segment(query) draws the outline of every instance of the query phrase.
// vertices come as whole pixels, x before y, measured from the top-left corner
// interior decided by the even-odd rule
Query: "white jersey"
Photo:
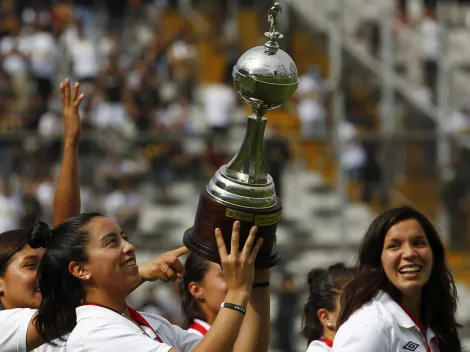
[[[331,347],[325,341],[321,340],[315,340],[310,343],[306,352],[329,352],[331,351]]]
[[[126,352],[130,351],[141,352],[167,352],[173,348],[185,352],[189,352],[198,344],[200,339],[173,325],[163,318],[150,314],[143,313],[141,316],[147,321],[151,328],[144,326],[139,327],[127,318],[109,309],[98,306],[81,306],[76,309],[77,317],[77,324],[75,328],[69,336],[65,352],[103,352],[107,351],[120,352]]]
[[[0,310],[0,350],[3,352],[27,352],[26,343],[27,333],[28,327],[36,311],[35,309],[19,308],[17,309]],[[58,352],[65,351],[65,347],[55,347],[45,344],[34,350],[34,352]],[[64,345],[59,340],[58,345]]]
[[[413,320],[387,293],[380,291],[371,301],[365,304],[348,319],[339,329],[335,337],[332,352],[400,352],[404,351],[423,352],[439,352],[435,335],[432,330],[428,328],[426,332],[426,336],[423,336],[420,329]]]

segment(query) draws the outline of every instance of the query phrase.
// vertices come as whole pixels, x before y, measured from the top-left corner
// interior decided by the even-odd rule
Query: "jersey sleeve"
[[[155,330],[165,343],[170,344],[173,348],[183,352],[189,352],[193,350],[199,343],[203,337],[199,335],[189,332],[183,329],[178,326],[172,324],[165,319],[159,316],[151,314],[145,313],[141,313],[147,321]]]
[[[19,309],[0,310],[0,348],[2,352],[26,352],[26,340],[28,327],[36,311],[32,309]]]
[[[378,316],[365,316],[363,313],[354,315],[340,327],[335,337],[333,344],[332,352],[390,352],[391,348],[391,341],[392,329],[390,325]]]

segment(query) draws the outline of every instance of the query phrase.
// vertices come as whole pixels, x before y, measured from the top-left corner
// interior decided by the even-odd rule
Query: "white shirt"
[[[335,337],[332,352],[402,352],[406,351],[421,352],[426,352],[426,342],[431,348],[432,352],[439,352],[437,345],[434,332],[428,327],[425,338],[421,333],[418,327],[408,315],[387,293],[380,291],[371,301],[365,304],[348,319],[339,329]]]
[[[48,32],[39,32],[31,36],[29,43],[29,52],[31,56],[31,67],[34,74],[39,77],[46,78],[51,78],[55,72],[58,55],[58,49],[57,49],[54,37]]]
[[[105,200],[105,204],[106,214],[107,214],[113,217],[119,217],[123,211],[125,214],[129,212],[133,212],[137,210],[141,204],[142,200],[141,195],[136,192],[125,193],[119,190],[117,190],[107,196]]]
[[[17,75],[24,74],[28,71],[26,60],[22,56],[17,53],[13,53],[12,50],[16,47],[18,51],[24,54],[26,53],[27,42],[24,37],[18,37],[8,36],[3,38],[0,42],[0,53],[5,56],[3,60],[3,68],[6,73],[10,75]]]
[[[7,197],[0,192],[0,233],[11,230],[19,228],[20,216],[22,209],[21,202],[13,196]]]
[[[205,117],[209,126],[214,127],[228,127],[232,113],[236,105],[236,97],[233,91],[233,89],[225,85],[219,84],[211,84],[206,87],[203,92],[203,104],[205,112]]]
[[[90,40],[77,38],[69,48],[72,59],[73,65],[73,73],[75,77],[79,79],[83,78],[87,78],[94,77],[98,74],[99,66],[98,56],[94,46]]]
[[[158,342],[154,333],[148,328],[141,329],[132,322],[123,316],[108,309],[96,306],[81,306],[76,309],[77,319],[77,324],[75,328],[69,336],[66,348],[66,352],[127,352],[131,351],[140,352],[167,352],[172,348],[180,350],[182,352],[189,352],[198,344],[200,339],[178,327],[174,326],[164,319],[154,315],[142,313],[142,315],[157,333],[164,343]]]
[[[9,309],[0,311],[0,344],[2,352],[9,352],[26,351],[26,339],[28,326],[36,310],[30,309]]]
[[[195,334],[192,334],[176,325],[173,325],[163,318],[159,316],[149,313],[139,312],[147,321],[157,333],[160,337],[165,343],[170,344],[176,349],[182,352],[189,352],[193,350],[199,343],[201,341],[202,337]]]
[[[330,352],[331,350],[331,348],[324,342],[320,340],[315,340],[310,343],[306,352]]]
[[[436,20],[429,18],[425,18],[422,22],[420,26],[420,37],[421,53],[424,59],[437,59],[441,51],[441,46],[440,33],[441,29],[440,25]]]
[[[2,352],[26,352],[26,346],[27,330],[33,316],[36,312],[34,309],[21,308],[17,309],[0,310],[0,346]],[[58,352],[65,351],[65,347],[55,347],[45,344],[32,351],[34,352]],[[61,344],[60,340],[57,344]]]

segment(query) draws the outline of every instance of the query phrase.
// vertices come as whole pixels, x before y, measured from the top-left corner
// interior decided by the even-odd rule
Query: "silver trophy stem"
[[[227,177],[235,181],[250,184],[267,184],[267,170],[263,158],[263,154],[264,132],[266,127],[267,119],[262,116],[262,110],[254,109],[254,114],[248,117],[246,132],[241,146],[238,152],[228,164],[225,172]]]

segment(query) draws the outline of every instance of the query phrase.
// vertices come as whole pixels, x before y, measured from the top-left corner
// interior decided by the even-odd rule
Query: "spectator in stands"
[[[67,49],[71,58],[72,68],[72,72],[75,79],[83,84],[91,83],[92,84],[96,83],[96,81],[99,71],[99,65],[98,54],[94,45],[91,39],[86,37],[84,31],[82,22],[76,21],[74,25],[64,32],[63,39],[66,43]]]
[[[0,56],[2,63],[3,70],[8,78],[16,100],[16,108],[21,112],[25,112],[28,106],[28,68],[27,47],[27,43],[21,33],[21,28],[19,25],[10,29],[9,35],[3,37],[0,42]]]
[[[126,132],[133,129],[133,124],[129,118],[128,109],[130,102],[130,93],[127,86],[126,79],[119,66],[117,56],[112,56],[109,61],[109,65],[99,76],[98,86],[101,90],[103,95],[103,101],[98,104],[96,113],[92,120],[97,129],[113,129],[122,132]]]
[[[341,161],[341,165],[348,179],[352,182],[356,182],[360,180],[362,170],[366,160],[365,152],[363,147],[357,139],[357,130],[352,124],[345,122],[340,126],[339,135],[341,146],[340,155]]]
[[[383,177],[382,167],[379,160],[380,144],[375,142],[365,142],[362,144],[365,154],[365,162],[361,172],[362,191],[361,200],[365,203],[371,205],[372,198],[374,194],[378,194],[380,203],[380,204],[384,209],[388,203],[388,197],[386,189],[385,181]]]
[[[421,51],[422,63],[422,72],[425,86],[431,91],[434,102],[436,97],[438,68],[438,58],[442,51],[441,38],[442,27],[437,20],[435,10],[428,7],[425,11],[425,15],[419,26]]]
[[[237,104],[237,100],[236,93],[233,87],[232,71],[233,67],[226,67],[221,83],[211,83],[204,87],[202,97],[202,101],[204,109],[204,115],[214,143],[214,147],[218,150],[227,152],[226,148],[227,144],[226,142],[228,137],[230,124],[232,116]]]
[[[21,228],[29,228],[35,224],[43,215],[42,212],[42,208],[40,203],[36,196],[36,183],[32,180],[25,180],[23,183],[23,187],[24,191],[22,193],[21,202],[22,212],[22,216],[20,222]]]
[[[21,201],[14,192],[9,180],[4,177],[0,182],[0,233],[6,231],[12,230],[19,227],[22,213]]]
[[[197,53],[190,24],[184,24],[181,28],[177,39],[171,45],[168,50],[168,59],[170,66],[173,81],[178,85],[178,96],[186,98],[189,102],[193,102],[193,92],[197,79]]]
[[[108,214],[119,221],[124,229],[135,229],[137,224],[140,208],[142,204],[142,196],[131,186],[131,180],[124,178],[119,181],[117,190],[116,190],[108,195],[105,200],[105,209]]]
[[[324,107],[324,89],[323,80],[318,69],[311,66],[308,72],[299,78],[299,85],[294,97],[298,102],[297,109],[301,125],[301,133],[304,138],[310,138],[314,136],[320,136],[326,133],[326,113]]]
[[[31,72],[36,85],[37,94],[41,96],[45,103],[47,103],[52,92],[53,78],[58,66],[58,50],[55,39],[50,32],[46,31],[40,23],[35,23],[35,32],[30,37],[28,41],[28,52],[31,63]]]

